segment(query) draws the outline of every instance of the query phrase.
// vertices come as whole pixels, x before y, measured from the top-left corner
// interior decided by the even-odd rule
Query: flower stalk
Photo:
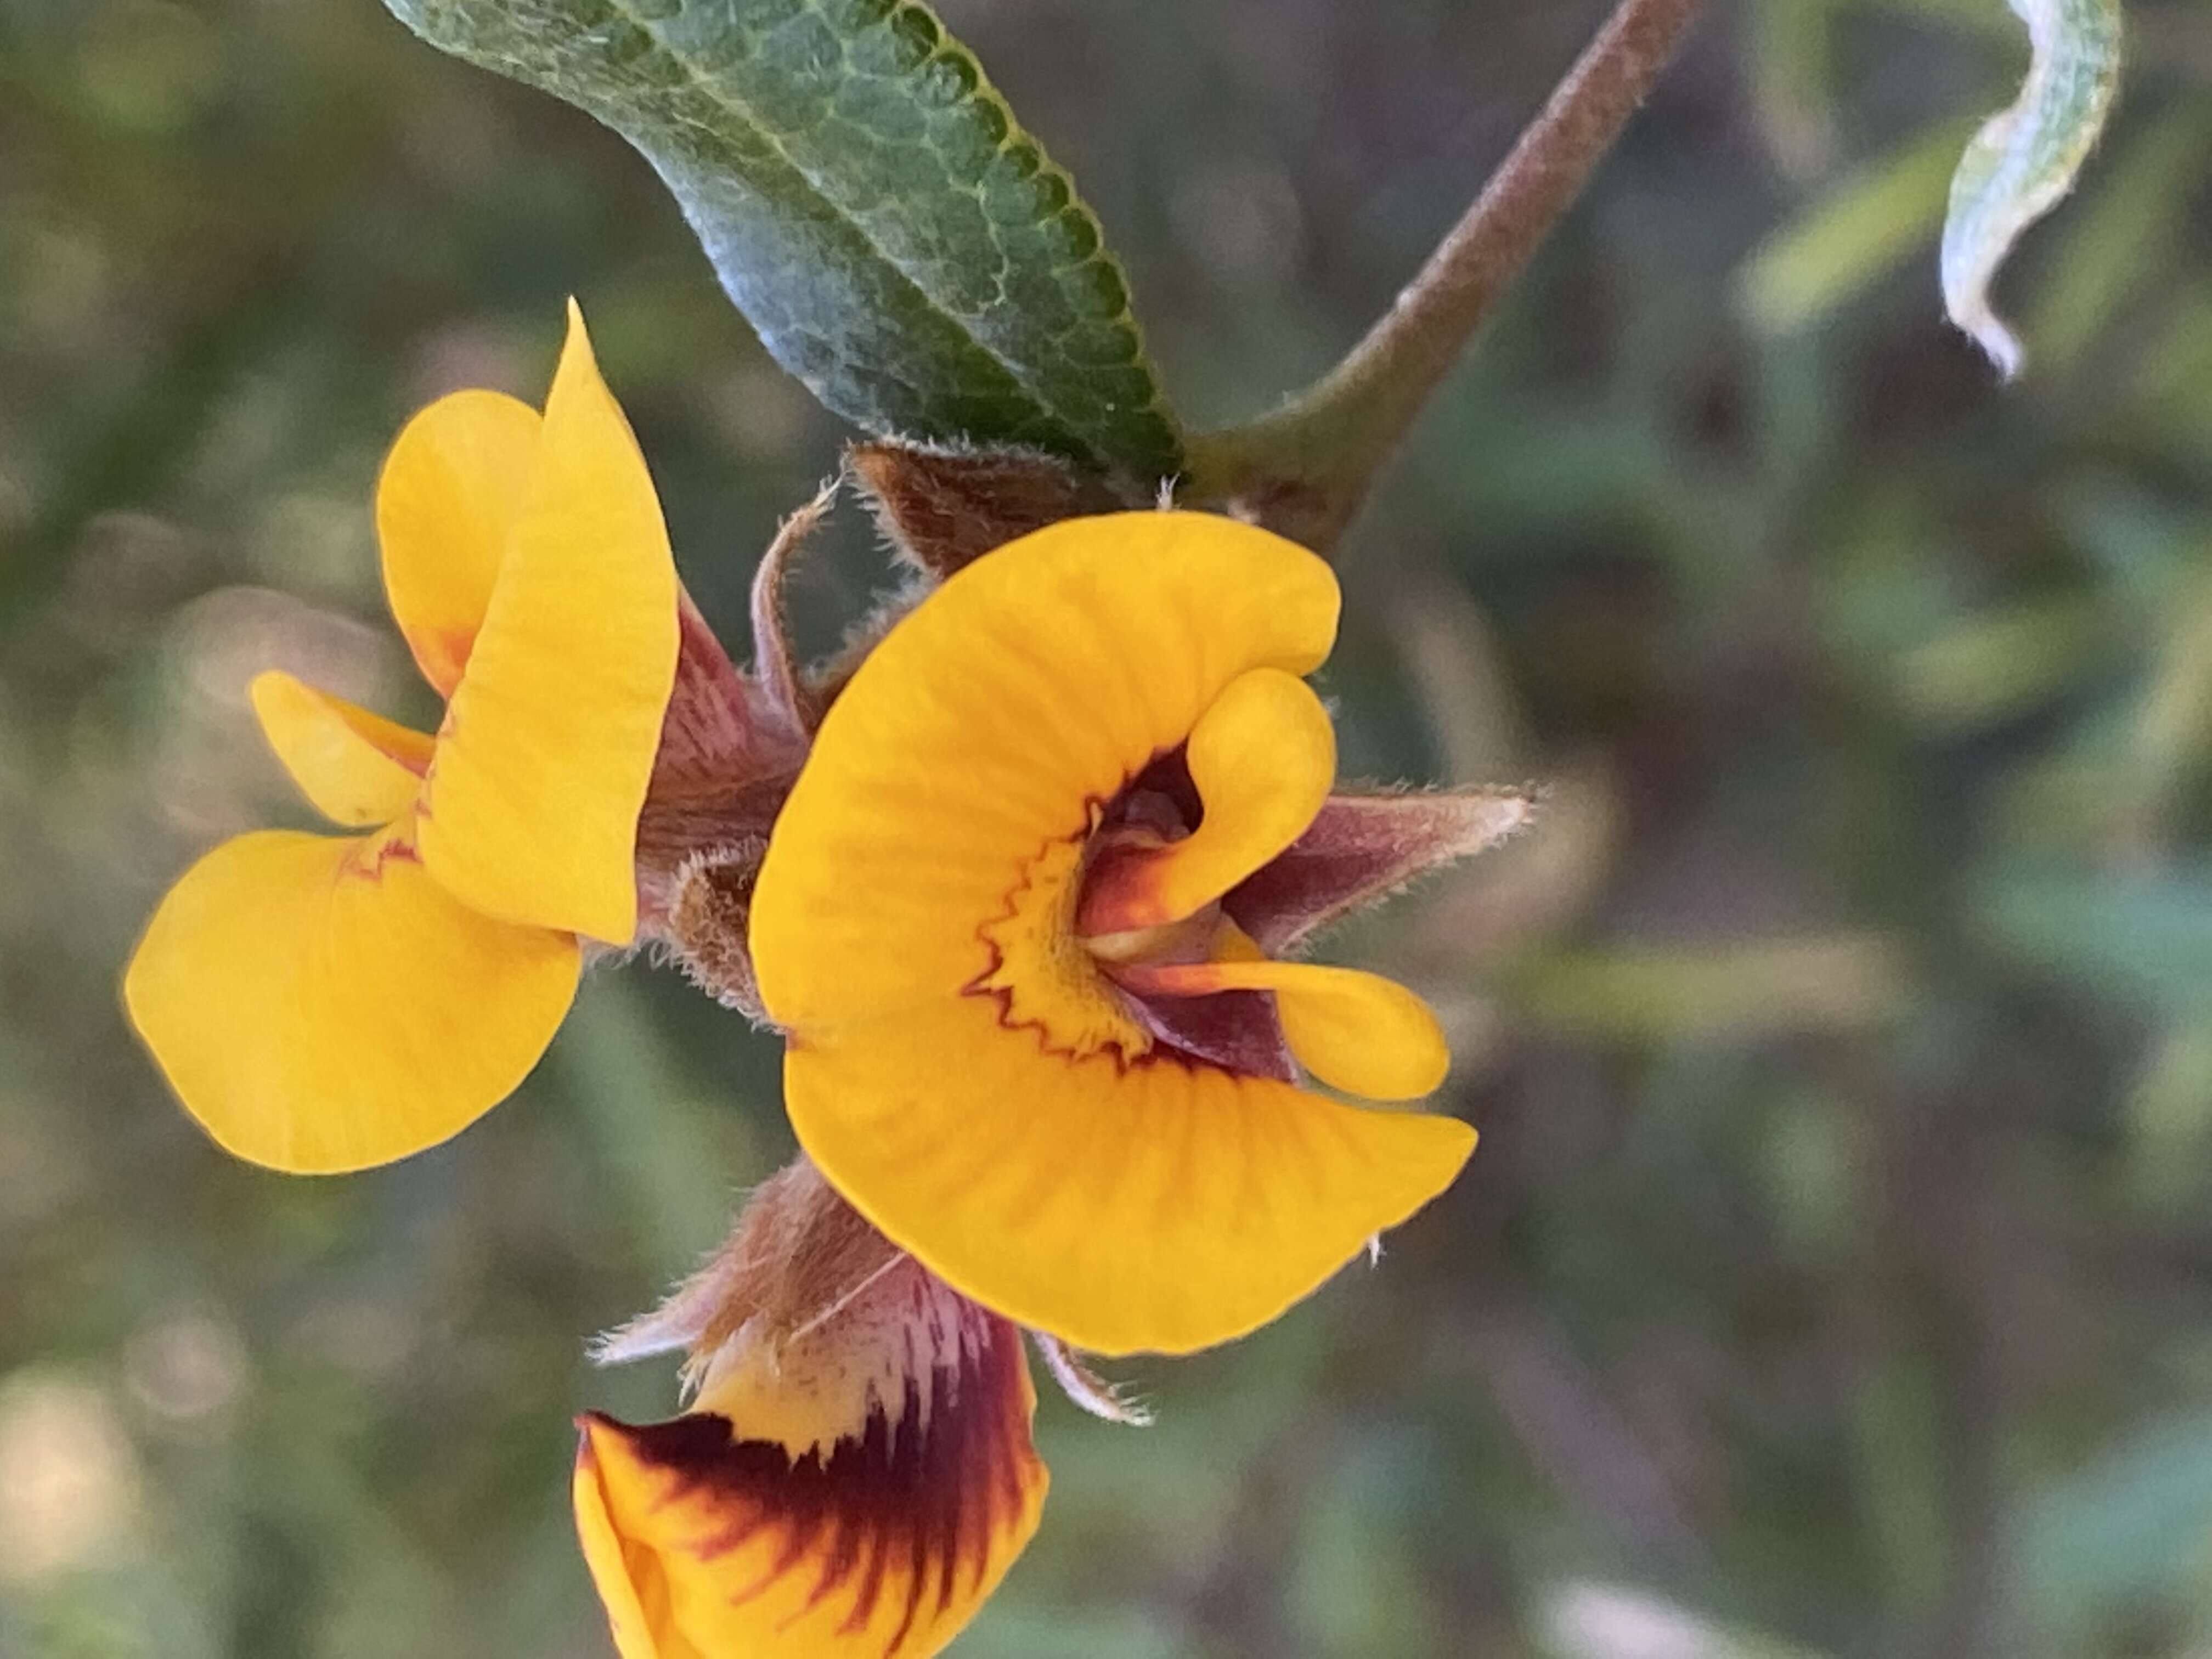
[[[1674,56],[1702,9],[1703,0],[1622,0],[1474,202],[1390,308],[1332,372],[1275,412],[1246,425],[1192,440],[1188,505],[1224,505],[1319,552],[1333,548],[1436,388],[1581,190]]]

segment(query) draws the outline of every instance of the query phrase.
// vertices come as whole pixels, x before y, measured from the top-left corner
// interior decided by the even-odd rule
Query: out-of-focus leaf
[[[1747,14],[1750,87],[1760,130],[1780,167],[1795,178],[1815,175],[1826,166],[1837,143],[1832,84],[1834,56],[1832,42],[1836,0],[1769,0]]]
[[[2197,864],[2154,874],[2103,877],[2060,872],[2014,875],[1997,879],[1983,896],[1978,915],[1991,938],[2004,948],[2034,963],[2112,996],[2191,1015],[2212,1010],[2212,868]]]
[[[1180,443],[1144,353],[1122,276],[1068,178],[1021,129],[967,51],[915,0],[387,0],[392,12],[436,46],[573,102],[623,134],[650,161],[678,199],[732,296],[773,355],[832,410],[872,432],[1028,444],[1150,481],[1177,470]]]
[[[2016,103],[1984,123],[1966,148],[1952,182],[1941,257],[1941,274],[1947,312],[1956,325],[1974,337],[2008,380],[2017,373],[2023,358],[2019,341],[1990,308],[1988,287],[2020,234],[2064,197],[2101,129],[2118,82],[2121,27],[2119,0],[2009,0],[2029,31],[2033,57],[2028,75]]]
[[[2128,1134],[2126,1170],[2130,1195],[2136,1202],[2157,1212],[2176,1214],[2198,1202],[2212,1177],[2212,1023],[2195,1020],[2182,1022],[2167,1035],[2124,1097],[2122,1115]]]
[[[2099,183],[2074,219],[2035,301],[2027,331],[2041,363],[2063,365],[2074,360],[2118,315],[2143,278],[2171,266],[2175,240],[2188,222],[2191,202],[2212,155],[2212,108],[2185,104],[2169,112],[2103,165]]]
[[[603,975],[588,976],[551,1054],[556,1066],[575,1080],[574,1095],[610,1179],[607,1199],[623,1206],[633,1228],[665,1271],[679,1271],[698,1260],[726,1231],[739,1186],[766,1173],[770,1162],[743,1115],[726,1110],[686,1072],[654,1025],[634,986]]]
[[[2131,745],[2136,798],[2131,804],[2145,834],[2154,833],[2190,784],[2202,775],[2208,755],[2212,755],[2212,584],[2200,581],[2174,610],[2159,646],[2155,663],[2135,721]]]
[[[2142,418],[2161,424],[2170,442],[2201,459],[2212,458],[2212,282],[2196,285],[2180,296],[2155,339],[2143,352],[2136,392],[2136,409]]]
[[[1563,951],[1527,964],[1513,980],[1514,1001],[1522,1012],[1540,1022],[1581,1034],[1643,1039],[1746,1038],[1760,1035],[1863,1027],[1887,1017],[1907,994],[1904,965],[1889,940],[1872,933],[1847,933],[1698,950],[1652,948]]]
[[[1853,1447],[1861,1474],[1860,1490],[1873,1523],[1869,1529],[1882,1561],[1891,1604],[1923,1607],[1940,1595],[1948,1563],[1942,1482],[1945,1463],[1938,1376],[1923,1353],[1897,1354],[1870,1374],[1854,1394]]]
[[[1948,733],[2015,717],[2062,690],[2094,663],[2108,636],[2104,613],[2096,602],[2075,596],[2022,600],[1980,615],[1902,653],[1893,665],[1892,694],[1917,724]]]
[[[1845,179],[1758,247],[1737,272],[1738,301],[1753,325],[1770,333],[1785,333],[1815,321],[1892,270],[1935,232],[1942,215],[1947,179],[1966,131],[1963,124],[1945,124],[1904,144]]]

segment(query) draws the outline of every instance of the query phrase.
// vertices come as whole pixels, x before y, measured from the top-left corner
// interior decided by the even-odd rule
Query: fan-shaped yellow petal
[[[1300,675],[1320,665],[1333,643],[1339,604],[1335,579],[1320,559],[1267,532],[1222,518],[1190,513],[1130,513],[1066,521],[1007,544],[949,579],[875,647],[826,715],[808,761],[775,827],[751,909],[750,934],[763,999],[773,1019],[805,1035],[955,995],[995,964],[978,927],[1006,913],[1011,896],[1048,844],[1083,836],[1094,811],[1157,756],[1180,744],[1231,681],[1259,667]]]
[[[331,820],[350,828],[381,826],[404,815],[416,799],[433,750],[434,739],[276,671],[266,671],[251,683],[250,697],[267,742],[310,803]]]
[[[861,1027],[793,1037],[784,1069],[787,1109],[799,1139],[826,1176],[877,1228],[971,1298],[1091,1352],[1188,1351],[1235,1338],[1268,1321],[1311,1291],[1379,1232],[1402,1221],[1451,1182],[1474,1146],[1474,1132],[1455,1119],[1352,1108],[1279,1083],[1159,1054],[1127,1063],[1109,1051],[1080,1060],[1046,1052],[1035,1030],[1008,1030],[994,1000],[963,996]]]
[[[580,316],[572,307],[570,331],[548,402],[522,505],[463,678],[453,694],[425,793],[419,842],[426,866],[458,897],[486,915],[625,944],[635,928],[635,838],[675,671],[678,633],[677,578],[653,485],[626,422],[598,374]]]
[[[460,905],[428,877],[398,831],[362,839],[266,830],[224,842],[189,870],[158,907],[127,969],[123,993],[130,1018],[187,1109],[224,1148],[254,1162],[295,1172],[334,1172],[389,1162],[448,1138],[513,1091],[536,1063],[569,1006],[577,978],[580,949],[569,936],[494,921]]]
[[[514,525],[520,511],[540,428],[538,413],[513,397],[474,388],[450,394],[425,407],[406,424],[389,452],[376,489],[375,515],[388,601],[420,669],[441,695],[449,695],[459,682],[483,619]]]

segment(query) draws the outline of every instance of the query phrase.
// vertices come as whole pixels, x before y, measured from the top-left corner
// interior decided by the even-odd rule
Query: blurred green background
[[[2149,1656],[2212,1654],[2212,7],[2134,4],[2131,75],[2085,184],[2000,284],[2032,356],[2010,392],[1938,319],[1932,235],[1964,125],[2009,100],[2026,48],[2000,0],[1765,0],[1718,9],[1429,419],[1344,550],[1349,617],[1333,667],[1347,770],[1389,779],[1552,781],[1542,830],[1345,933],[1329,953],[1409,978],[1444,1011],[1460,1056],[1449,1103],[1485,1133],[1470,1174],[1389,1246],[1259,1337],[1194,1361],[1125,1366],[1162,1419],[1139,1434],[1043,1401],[1037,1433],[1057,1479],[1042,1534],[957,1651],[977,1659]],[[691,588],[741,651],[744,585],[773,524],[833,467],[842,432],[760,354],[644,164],[585,117],[422,47],[369,0],[0,0],[0,1653],[58,1659],[606,1654],[566,1510],[573,1412],[665,1413],[671,1370],[593,1373],[582,1340],[641,1309],[718,1238],[736,1194],[784,1158],[772,1048],[659,969],[602,969],[523,1094],[453,1145],[386,1172],[322,1182],[267,1176],[222,1158],[176,1111],[117,1015],[116,971],[163,884],[218,836],[301,816],[243,704],[247,674],[273,663],[396,714],[422,706],[378,597],[368,497],[382,447],[412,407],[458,384],[540,395],[573,291],[654,466]],[[1102,211],[1175,396],[1196,424],[1248,416],[1328,365],[1406,278],[1599,19],[1598,0],[946,1],[944,12]],[[851,508],[798,600],[825,643],[882,572]]]

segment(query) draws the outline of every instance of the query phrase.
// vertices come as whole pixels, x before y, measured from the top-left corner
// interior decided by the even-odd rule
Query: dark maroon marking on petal
[[[1155,1040],[1151,1050],[1133,1055],[1110,1042],[1098,1051],[1111,1059],[1120,1073],[1161,1063],[1231,1070],[1296,1085],[1300,1076],[1283,1033],[1272,993],[1239,990],[1189,998],[1139,998],[1117,984],[1113,988],[1129,1013]],[[1139,824],[1179,840],[1203,821],[1203,805],[1188,767],[1185,746],[1180,744],[1155,755],[1106,800],[1086,802],[1086,822],[1067,839],[1090,840],[1116,829]],[[963,988],[964,994],[992,997],[1003,1028],[1033,1031],[1043,1054],[1066,1060],[1076,1057],[1069,1048],[1055,1043],[1042,1023],[1014,1018],[1011,991],[988,983],[1003,968],[1003,957],[987,929],[1015,915],[1029,878],[1026,866],[1022,879],[1009,893],[1003,910],[977,929],[977,938],[988,954],[988,965]]]
[[[910,1371],[895,1414],[874,1401],[860,1433],[838,1441],[825,1461],[818,1448],[794,1459],[778,1443],[737,1438],[728,1418],[703,1412],[639,1428],[593,1418],[622,1433],[638,1460],[673,1477],[664,1504],[701,1500],[744,1513],[726,1531],[692,1548],[703,1557],[720,1553],[770,1525],[785,1534],[774,1568],[731,1597],[747,1601],[798,1565],[811,1545],[830,1529],[827,1556],[805,1598],[809,1607],[849,1583],[856,1602],[842,1629],[857,1632],[873,1615],[890,1565],[902,1560],[909,1574],[903,1617],[885,1653],[895,1652],[925,1612],[922,1598],[933,1577],[939,1592],[928,1612],[941,1612],[957,1595],[961,1563],[972,1562],[974,1581],[988,1572],[996,1537],[1021,1511],[1025,1470],[1036,1468],[1025,1407],[1026,1363],[1017,1327],[929,1282],[920,1267],[910,1264],[919,1316],[937,1323],[953,1310],[953,1329],[939,1325],[925,1425],[921,1380]]]
[[[380,882],[386,864],[395,862],[420,865],[422,861],[419,851],[412,842],[398,836],[390,836],[374,844],[373,856],[364,860],[357,853],[349,861],[350,873],[358,878],[374,883]]]
[[[1234,888],[1224,899],[1224,911],[1267,955],[1279,955],[1321,927],[1390,894],[1419,875],[1498,843],[1528,822],[1535,808],[1532,794],[1516,789],[1492,789],[1435,793],[1407,792],[1329,797],[1308,830],[1285,852]]]
[[[1120,987],[1124,1003],[1158,1041],[1199,1061],[1293,1084],[1298,1079],[1296,1066],[1282,1029],[1272,993],[1234,989],[1194,997],[1139,996]]]
[[[1186,836],[1202,822],[1205,808],[1188,766],[1186,745],[1179,744],[1157,755],[1127,781],[1102,814],[1102,823],[1108,828],[1125,823],[1145,823],[1167,831],[1171,836]]]
[[[811,1607],[851,1576],[857,1565],[865,1531],[858,1517],[841,1510],[831,1516],[834,1530],[824,1553],[823,1565],[806,1603]]]

